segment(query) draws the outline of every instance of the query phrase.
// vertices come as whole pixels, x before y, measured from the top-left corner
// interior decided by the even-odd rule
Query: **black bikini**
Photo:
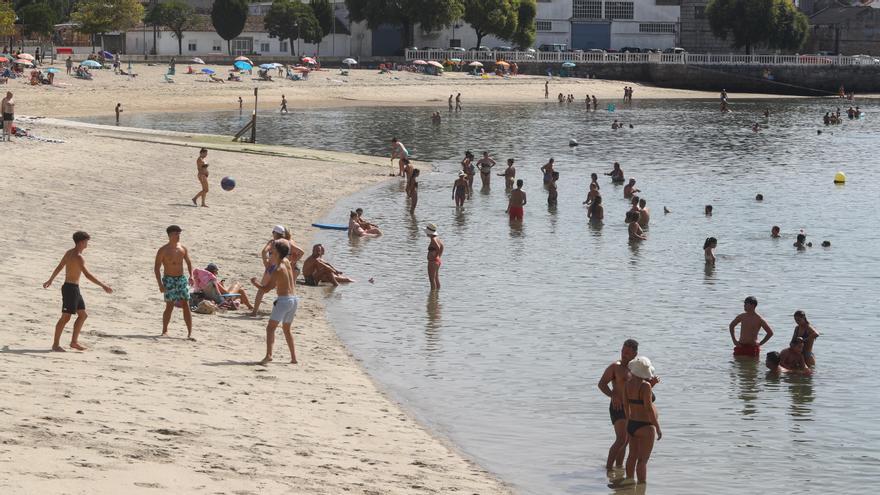
[[[633,420],[628,420],[627,425],[627,431],[630,436],[633,436],[636,431],[641,428],[647,426],[652,426],[652,423],[648,422]],[[627,399],[629,404],[640,405],[644,405],[644,401],[641,399]],[[652,402],[656,402],[656,397],[652,392]]]

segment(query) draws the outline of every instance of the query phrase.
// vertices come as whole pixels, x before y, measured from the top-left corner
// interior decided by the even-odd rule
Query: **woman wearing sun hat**
[[[655,398],[652,392],[652,384],[655,378],[654,369],[649,359],[644,356],[639,356],[627,363],[631,376],[624,386],[624,393],[627,421],[627,431],[629,435],[629,454],[626,464],[626,476],[619,484],[634,484],[637,477],[639,483],[645,483],[647,476],[647,464],[652,451],[655,439],[660,440],[662,436],[656,407],[654,403]]]
[[[428,266],[427,271],[431,289],[435,290],[440,288],[439,271],[441,264],[441,259],[444,249],[443,243],[439,237],[436,225],[430,222],[425,228],[425,233],[430,239],[427,255]]]

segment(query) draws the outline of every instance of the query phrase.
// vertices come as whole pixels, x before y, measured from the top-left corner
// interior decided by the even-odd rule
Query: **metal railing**
[[[570,62],[577,63],[642,64],[646,63],[667,64],[719,65],[751,65],[755,66],[788,65],[814,66],[821,65],[880,65],[880,60],[866,55],[856,56],[795,55],[756,55],[720,54],[658,53],[551,52],[499,51],[412,50],[406,50],[405,56],[407,61],[422,60],[428,61],[433,60],[442,62],[448,60],[467,62],[493,62],[500,60],[512,63],[557,63]]]

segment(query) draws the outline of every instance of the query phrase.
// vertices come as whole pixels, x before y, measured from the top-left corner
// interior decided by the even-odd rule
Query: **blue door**
[[[403,50],[402,39],[402,30],[401,26],[389,25],[385,24],[376,29],[372,30],[372,56],[393,56],[402,54]]]
[[[571,49],[580,49],[585,50],[597,48],[606,50],[610,48],[611,27],[610,23],[572,23],[571,44]]]

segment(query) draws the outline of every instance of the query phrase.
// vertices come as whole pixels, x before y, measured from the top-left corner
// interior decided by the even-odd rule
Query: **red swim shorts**
[[[524,211],[523,207],[509,207],[509,216],[510,220],[522,220],[524,216]]]
[[[736,356],[741,356],[760,357],[760,345],[738,345],[734,348],[733,355]]]

